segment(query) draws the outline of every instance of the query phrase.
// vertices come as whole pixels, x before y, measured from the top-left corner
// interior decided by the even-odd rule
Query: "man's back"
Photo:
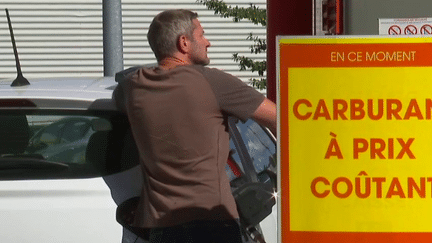
[[[144,217],[138,217],[135,226],[144,227],[157,227],[174,225],[197,219],[207,219],[218,220],[238,218],[235,203],[230,191],[229,182],[225,172],[225,167],[229,151],[229,135],[225,124],[227,115],[222,112],[222,106],[232,106],[229,101],[220,99],[236,87],[219,87],[213,74],[223,73],[199,66],[182,66],[171,70],[164,71],[156,69],[142,69],[125,84],[126,98],[127,102],[126,106],[136,142],[139,149],[144,172],[147,176],[138,213]],[[231,95],[233,100],[244,92],[259,95],[251,92],[251,88],[242,83],[238,85],[239,93]],[[249,109],[237,109],[242,110],[243,116],[249,116],[260,103],[260,99]],[[244,102],[244,106],[251,106],[250,102]]]

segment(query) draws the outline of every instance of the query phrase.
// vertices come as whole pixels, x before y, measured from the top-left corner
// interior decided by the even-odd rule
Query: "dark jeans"
[[[195,221],[172,227],[154,228],[150,230],[150,243],[242,243],[242,239],[238,223],[234,219],[229,221]]]

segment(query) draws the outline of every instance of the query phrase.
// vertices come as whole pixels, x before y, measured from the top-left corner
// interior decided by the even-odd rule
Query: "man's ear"
[[[186,35],[181,35],[179,38],[178,43],[178,47],[180,52],[184,54],[189,52],[190,46],[190,41],[187,37]]]

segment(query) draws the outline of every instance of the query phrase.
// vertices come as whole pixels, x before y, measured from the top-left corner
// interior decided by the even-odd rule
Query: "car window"
[[[70,120],[62,130],[60,141],[59,143],[60,143],[64,144],[73,142],[79,140],[86,139],[86,133],[88,132],[92,132],[94,131],[90,128],[91,126],[91,122],[92,118],[84,117],[81,119]]]
[[[15,179],[41,179],[88,178],[117,173],[139,163],[135,152],[131,152],[134,148],[134,142],[128,134],[129,124],[126,116],[116,112],[105,112],[101,113],[85,111],[27,111],[23,110],[8,114],[4,110],[0,116],[0,180]]]
[[[252,120],[248,120],[248,121],[244,123],[239,121],[236,125],[242,137],[242,139],[246,147],[253,162],[253,164],[257,173],[260,173],[264,171],[272,165],[276,165],[276,146],[275,142],[271,139],[269,135],[262,127]]]
[[[45,143],[51,145],[58,143],[60,136],[62,127],[63,128],[65,124],[66,123],[60,123],[54,124],[52,122],[52,118],[49,122],[45,121],[38,121],[38,119],[42,119],[44,117],[38,116],[26,116],[29,123],[31,133],[35,133],[37,132],[36,136],[35,136],[30,139],[30,143],[32,144],[39,143]],[[32,120],[35,119],[35,121]]]
[[[275,140],[270,137],[269,133],[265,130],[253,120],[249,120],[244,123],[239,121],[235,124],[240,134],[241,138],[252,161],[255,172],[261,182],[266,182],[270,179],[264,172],[269,169],[273,171],[276,167],[276,145]],[[240,153],[239,148],[236,147],[232,139],[230,139],[230,148],[231,146],[230,160],[235,162],[235,166],[229,163],[226,168],[227,169],[227,173],[232,183],[238,184],[244,183],[244,179],[239,181],[241,174],[245,173],[240,157]],[[239,170],[242,173],[238,173]]]

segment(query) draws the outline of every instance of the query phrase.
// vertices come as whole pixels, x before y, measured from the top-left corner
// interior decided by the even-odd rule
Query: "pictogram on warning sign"
[[[428,24],[426,24],[422,26],[420,30],[420,33],[424,35],[431,35],[432,33],[432,25]]]
[[[432,35],[432,18],[383,18],[379,20],[379,34],[382,35]]]
[[[389,35],[401,35],[402,31],[400,27],[397,25],[393,25],[389,27],[388,32]]]
[[[414,25],[407,25],[404,30],[404,33],[407,35],[416,35],[418,31],[416,26]]]

